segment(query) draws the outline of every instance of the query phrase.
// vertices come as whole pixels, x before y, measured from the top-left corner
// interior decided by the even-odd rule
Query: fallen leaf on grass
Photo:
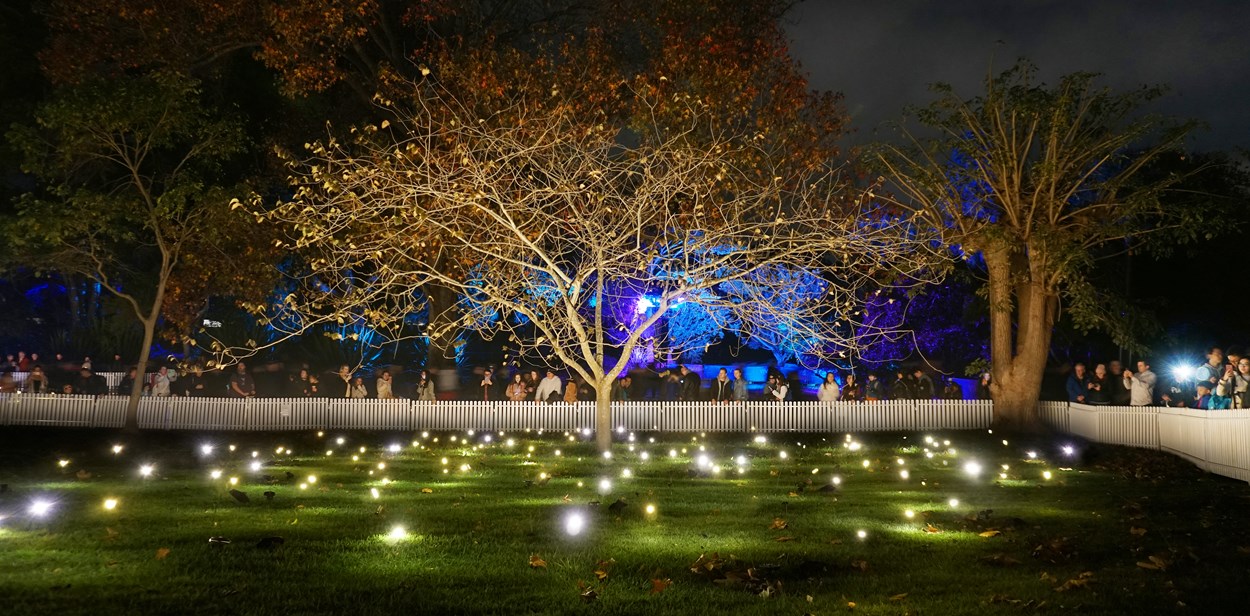
[[[160,548],[156,551],[155,558],[158,560],[164,560],[168,556],[170,552],[170,548]]]
[[[769,528],[771,530],[782,530],[788,528],[788,523],[784,519],[780,518],[774,518]]]
[[[850,564],[852,568],[854,568],[862,572],[867,572],[869,568],[869,562],[862,560],[853,560]]]
[[[1087,587],[1092,582],[1094,576],[1093,572],[1086,571],[1079,574],[1077,578],[1069,579],[1061,585],[1054,588],[1055,592],[1063,592],[1074,589]]]
[[[1000,553],[984,556],[978,559],[981,563],[994,566],[1005,567],[1019,565],[1020,561],[1005,554]]]
[[[110,527],[106,527],[106,540],[112,541],[112,540],[116,539],[119,534],[117,531]]]
[[[848,609],[853,610],[856,608],[857,604],[854,602],[848,602],[847,605]]]
[[[1135,536],[1142,536],[1148,532],[1145,528],[1135,527],[1130,527],[1130,533]]]
[[[777,542],[786,542],[793,541],[795,537],[789,536],[780,536],[775,538],[776,543]]]
[[[889,598],[889,601],[893,602],[897,602],[902,601],[908,596],[908,593],[900,593]]]
[[[656,578],[651,580],[651,585],[652,583],[650,594],[657,594],[664,591],[672,584],[671,579],[662,579]]]
[[[528,564],[532,568],[539,569],[537,568],[547,569],[547,562],[540,557],[540,556],[536,554],[532,554],[529,558]]]
[[[419,491],[423,494],[430,494],[434,491],[430,488],[426,487],[427,488],[423,488]]]
[[[931,524],[927,524],[923,530],[927,533],[942,533],[941,529],[940,529],[935,526]]]
[[[586,603],[590,603],[594,601],[598,598],[598,594],[593,588],[589,588],[579,594],[582,601]]]
[[[979,537],[990,538],[997,536],[1001,534],[1001,532],[997,530],[989,530],[979,533]]]
[[[1157,556],[1152,555],[1148,557],[1149,561],[1137,562],[1137,566],[1144,569],[1153,570],[1166,571],[1168,564],[1168,562],[1162,558]]]
[[[600,560],[596,563],[596,567],[594,574],[598,580],[602,581],[608,577],[610,569],[615,563],[614,559]]]

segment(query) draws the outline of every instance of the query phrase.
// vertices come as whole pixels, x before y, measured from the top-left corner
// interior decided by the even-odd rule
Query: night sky
[[[797,5],[785,19],[793,40],[793,51],[809,73],[814,88],[842,92],[856,132],[850,139],[856,144],[889,137],[879,130],[883,122],[900,119],[904,105],[931,101],[926,85],[936,81],[952,83],[961,94],[976,95],[987,72],[1005,70],[1021,55],[1035,62],[1046,80],[1074,71],[1102,71],[1107,84],[1121,89],[1146,84],[1166,84],[1174,90],[1157,106],[1160,112],[1206,121],[1211,128],[1196,134],[1192,146],[1200,150],[1250,148],[1250,0],[1028,0],[880,1],[808,0]]]

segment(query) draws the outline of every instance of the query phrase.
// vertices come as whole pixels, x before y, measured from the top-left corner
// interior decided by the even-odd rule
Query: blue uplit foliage
[[[799,309],[801,305],[820,300],[826,291],[828,283],[810,271],[772,265],[758,268],[742,279],[722,284],[718,290],[731,301],[741,306],[738,311],[742,319],[738,330],[750,347],[771,352],[779,365],[819,350],[822,341],[811,333],[822,330],[822,325],[804,321],[802,315],[808,311]],[[770,323],[769,327],[754,327],[754,323]]]
[[[466,286],[470,289],[467,293],[460,296],[456,306],[465,318],[465,328],[474,331],[480,331],[488,329],[496,325],[501,317],[499,310],[484,303],[487,295],[481,290],[486,283],[485,272],[481,266],[476,266],[467,273]]]
[[[712,294],[706,291],[701,294],[701,298],[694,298],[690,301],[680,301],[670,308],[665,316],[665,336],[668,347],[683,350],[682,357],[684,361],[699,361],[707,348],[721,340],[726,330],[735,330],[739,328],[739,324],[732,311],[726,307],[716,305],[716,301],[709,301]]]

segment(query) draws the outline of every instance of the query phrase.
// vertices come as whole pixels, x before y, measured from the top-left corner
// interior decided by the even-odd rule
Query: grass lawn
[[[745,435],[667,436],[638,434],[632,444],[622,434],[611,461],[601,459],[586,439],[553,434],[464,435],[440,434],[118,434],[4,428],[0,440],[0,614],[302,614],[495,613],[1016,614],[1037,612],[1247,614],[1250,603],[1250,486],[1208,475],[1166,454],[1078,443],[1056,436],[1004,444],[1001,436],[978,432],[872,435],[771,436],[762,444]],[[36,501],[51,505],[42,517],[30,512]],[[248,504],[231,497],[231,487],[247,494]]]

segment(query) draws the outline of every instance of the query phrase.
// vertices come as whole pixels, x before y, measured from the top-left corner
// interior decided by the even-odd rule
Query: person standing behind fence
[[[524,401],[528,398],[527,385],[520,373],[515,373],[512,381],[508,386],[506,390],[506,396],[509,401],[517,402]]]
[[[1087,378],[1087,390],[1086,403],[1093,405],[1110,405],[1109,379],[1106,366],[1105,364],[1097,364],[1095,368],[1094,374]]]
[[[171,373],[167,366],[161,366],[153,377],[152,386],[152,395],[158,397],[170,397],[172,394],[171,386],[173,381],[177,380],[177,373]]]
[[[35,394],[44,394],[50,391],[48,378],[41,365],[35,365],[31,370],[30,374],[27,379],[25,389],[29,392]]]
[[[356,376],[351,383],[349,391],[349,397],[353,399],[363,399],[367,398],[368,394],[367,388],[364,381],[364,378],[360,376]]]
[[[889,397],[893,400],[901,400],[913,398],[912,388],[904,372],[898,370],[895,380],[891,383],[889,391]]]
[[[545,377],[540,382],[538,387],[535,392],[535,396],[534,400],[538,402],[551,402],[559,398],[562,390],[562,384],[559,377],[555,375],[554,370],[548,369]]]
[[[746,402],[749,396],[748,389],[748,384],[741,369],[737,368],[734,370],[733,391],[733,399],[737,402]]]
[[[721,368],[718,372],[716,379],[712,383],[712,400],[720,404],[727,404],[733,400],[733,382],[729,379],[727,369]]]
[[[850,372],[847,376],[841,392],[840,399],[849,402],[857,402],[862,400],[863,396],[862,389],[854,374]]]
[[[701,401],[701,380],[700,376],[692,371],[687,366],[683,365],[680,368],[680,395],[679,400],[687,402]]]
[[[483,373],[483,377],[480,383],[480,394],[479,399],[486,401],[490,401],[494,400],[495,394],[495,384],[493,378],[493,372],[491,368],[486,368]]]
[[[817,400],[823,403],[832,403],[838,401],[841,394],[841,390],[836,380],[835,374],[832,371],[827,373],[817,392]]]
[[[1078,362],[1073,367],[1073,371],[1066,383],[1066,391],[1069,402],[1081,403],[1085,403],[1088,395],[1088,378],[1085,365]]]
[[[1238,409],[1250,408],[1250,399],[1246,399],[1250,394],[1250,359],[1244,358],[1238,358],[1236,366],[1229,365],[1223,377],[1219,382],[1216,389],[1216,395],[1231,398],[1231,408]]]
[[[394,399],[393,386],[393,380],[389,370],[383,370],[376,383],[377,399]]]
[[[1116,360],[1112,360],[1108,365],[1108,376],[1107,389],[1111,405],[1117,406],[1126,406],[1130,405],[1131,399],[1131,394],[1128,387],[1125,383],[1124,374],[1124,370],[1120,361]]]
[[[1129,405],[1134,406],[1148,406],[1153,404],[1155,387],[1157,379],[1156,375],[1152,372],[1147,361],[1142,360],[1137,362],[1138,371],[1135,375],[1132,371],[1124,370],[1123,377],[1124,386],[1130,391],[1130,398]]]
[[[236,367],[235,373],[230,377],[228,385],[228,392],[230,397],[235,398],[253,398],[256,394],[255,382],[249,372],[248,372],[244,363],[240,362]]]
[[[878,379],[875,373],[869,372],[866,378],[866,382],[864,390],[864,397],[865,401],[878,401],[885,398],[885,392],[884,383]]]
[[[913,371],[914,380],[913,385],[915,398],[923,400],[932,400],[936,395],[936,389],[933,379],[921,369],[918,368]]]
[[[432,402],[436,400],[434,387],[426,370],[421,370],[419,374],[418,380],[415,391],[416,396],[416,400],[424,402]]]
[[[342,391],[343,391],[342,397],[349,398],[352,396],[352,378],[349,366],[345,365],[341,365],[336,375],[342,381],[343,385]]]
[[[783,402],[787,400],[789,395],[789,386],[784,378],[776,378],[774,382],[774,386],[772,391],[773,401],[779,402]]]

